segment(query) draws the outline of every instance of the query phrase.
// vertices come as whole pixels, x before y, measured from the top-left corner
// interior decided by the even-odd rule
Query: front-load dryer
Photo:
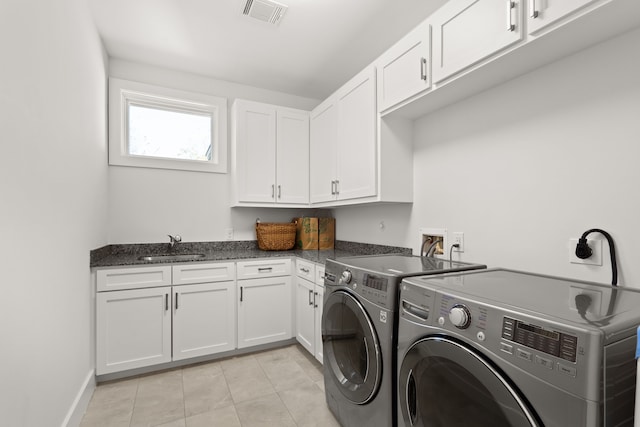
[[[632,426],[634,408],[636,328],[640,323],[640,294],[638,290],[500,269],[405,279],[401,284],[398,333],[398,426],[526,426],[569,427]]]

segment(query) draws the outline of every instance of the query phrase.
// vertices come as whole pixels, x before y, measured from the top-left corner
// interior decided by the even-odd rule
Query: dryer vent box
[[[288,7],[288,6],[269,0],[247,0],[243,10],[243,15],[265,22],[277,25],[282,19]]]

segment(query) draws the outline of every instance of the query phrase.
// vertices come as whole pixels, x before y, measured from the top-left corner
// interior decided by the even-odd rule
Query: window
[[[175,90],[117,79],[110,79],[109,137],[109,164],[113,165],[224,173],[227,171],[227,100],[223,98]]]

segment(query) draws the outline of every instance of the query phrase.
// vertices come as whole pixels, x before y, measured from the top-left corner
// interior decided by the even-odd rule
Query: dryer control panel
[[[574,335],[569,334],[546,328],[530,323],[523,322],[506,316],[503,318],[502,331],[502,338],[515,342],[522,345],[572,362],[576,362],[577,348],[578,338]]]

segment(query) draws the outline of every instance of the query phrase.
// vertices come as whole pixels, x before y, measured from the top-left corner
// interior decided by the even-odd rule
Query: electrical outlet
[[[575,238],[569,239],[569,262],[576,264],[584,264],[602,266],[602,240],[591,239],[587,239],[587,243],[592,251],[592,255],[586,259],[582,259],[578,258],[575,254],[576,246],[579,240],[580,239]]]
[[[226,239],[229,240],[233,240],[234,236],[234,229],[232,228],[228,228],[226,231]]]
[[[453,250],[455,252],[464,252],[464,233],[462,232],[454,232],[453,235],[453,240],[452,244],[458,244],[458,248],[454,247]]]

